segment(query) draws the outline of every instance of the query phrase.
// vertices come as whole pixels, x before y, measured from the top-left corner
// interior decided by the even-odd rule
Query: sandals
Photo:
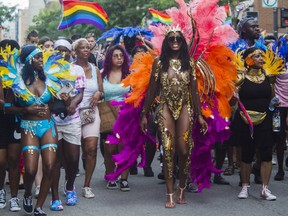
[[[173,198],[174,194],[175,193],[169,193],[171,194],[166,194],[167,198],[169,198],[169,200],[167,199],[169,201],[166,201],[165,208],[175,208],[175,203]]]
[[[177,203],[180,204],[186,204],[187,202],[184,196],[184,191],[186,187],[181,188],[178,184],[178,189],[179,195],[177,199]]]
[[[228,166],[225,170],[223,174],[224,175],[226,176],[230,176],[234,174],[234,165],[230,166]]]

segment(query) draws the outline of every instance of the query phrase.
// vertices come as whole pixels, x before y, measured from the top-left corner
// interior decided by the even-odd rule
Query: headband
[[[32,59],[33,57],[39,53],[42,53],[42,50],[38,48],[37,48],[34,50],[26,57],[25,62],[26,63]]]
[[[263,51],[259,49],[258,49],[253,52],[249,54],[248,55],[245,59],[246,64],[249,66],[251,66],[255,64],[254,59],[253,61],[252,56],[259,54],[263,55],[265,54],[264,51]]]

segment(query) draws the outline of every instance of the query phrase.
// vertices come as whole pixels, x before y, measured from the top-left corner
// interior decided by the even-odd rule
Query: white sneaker
[[[248,187],[250,186],[243,186],[241,191],[238,195],[238,198],[241,199],[247,199],[248,197]]]
[[[37,200],[39,195],[40,189],[40,185],[39,185],[35,187],[35,191],[34,196]]]
[[[13,212],[17,212],[21,210],[20,204],[19,203],[19,199],[16,197],[14,197],[9,200],[10,207],[10,211]]]
[[[0,209],[3,209],[6,205],[6,191],[3,189],[1,189],[0,192]]]
[[[88,198],[94,198],[95,196],[92,191],[90,187],[86,187],[82,188],[83,197],[90,199]]]
[[[277,197],[273,195],[269,189],[268,190],[268,186],[264,186],[262,189],[260,196],[261,197],[264,199],[268,201],[272,201],[276,200]]]
[[[277,161],[273,156],[272,159],[272,165],[277,165]]]

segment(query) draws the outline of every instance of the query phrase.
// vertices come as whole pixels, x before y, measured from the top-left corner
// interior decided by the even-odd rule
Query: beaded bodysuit
[[[193,147],[193,142],[191,134],[193,123],[192,110],[191,91],[189,87],[191,84],[189,71],[185,71],[181,70],[181,64],[180,60],[173,60],[173,59],[169,61],[169,67],[168,72],[163,72],[162,67],[161,61],[158,62],[155,74],[156,82],[159,78],[161,88],[159,111],[157,117],[157,121],[161,132],[161,136],[164,149],[164,154],[167,167],[168,175],[169,179],[173,177],[173,161],[172,156],[175,150],[175,145],[173,144],[175,140],[170,131],[164,126],[163,113],[164,106],[166,105],[171,113],[175,121],[179,118],[183,105],[187,105],[189,122],[190,122],[188,129],[183,135],[178,134],[177,136],[182,136],[188,148],[188,153],[184,169],[184,173],[188,174],[190,162],[189,158]],[[196,77],[194,67],[194,63],[192,60],[190,63],[192,70],[192,76],[196,81]],[[171,70],[172,67],[173,73]]]
[[[155,77],[157,82],[158,76],[160,79],[160,84],[162,90],[160,96],[160,104],[166,104],[171,112],[175,121],[179,118],[182,108],[183,104],[187,104],[188,108],[189,114],[191,114],[190,91],[189,92],[190,79],[190,75],[188,71],[181,71],[181,62],[178,60],[170,60],[169,64],[171,69],[172,68],[175,72],[174,76],[170,73],[161,71],[162,67],[162,64],[159,60],[157,67]],[[173,76],[171,79],[171,75]]]

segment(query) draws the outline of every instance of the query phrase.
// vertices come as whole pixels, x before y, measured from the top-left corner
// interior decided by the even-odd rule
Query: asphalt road
[[[49,194],[45,203],[44,209],[48,215],[71,216],[85,215],[90,216],[94,215],[101,216],[156,216],[181,215],[182,216],[190,215],[205,216],[277,216],[288,216],[288,174],[287,170],[284,181],[278,182],[273,180],[276,173],[277,165],[273,166],[273,171],[270,184],[270,189],[277,197],[277,201],[265,201],[260,198],[260,186],[251,181],[251,186],[249,190],[250,197],[245,200],[240,200],[236,197],[240,191],[238,184],[239,178],[238,171],[232,176],[225,177],[231,184],[227,186],[212,184],[212,188],[203,190],[202,193],[186,193],[186,197],[188,202],[186,205],[178,205],[173,209],[168,209],[164,208],[165,198],[165,183],[157,178],[157,174],[160,172],[159,161],[155,158],[153,165],[153,169],[155,173],[155,177],[144,177],[142,169],[138,169],[138,175],[134,175],[129,177],[130,192],[123,192],[119,190],[112,191],[106,189],[106,183],[103,178],[104,170],[103,159],[99,150],[97,165],[91,185],[96,198],[90,199],[83,198],[81,189],[84,179],[84,172],[81,164],[80,167],[81,176],[76,178],[76,189],[79,200],[76,206],[69,207],[64,204],[64,211],[60,212],[53,212],[49,210],[49,204],[52,196]],[[17,213],[10,212],[7,205],[5,209],[0,209],[0,216],[17,215],[25,215],[23,210]],[[62,191],[64,181],[62,172],[60,187],[60,191],[62,202],[65,203],[65,198]],[[22,207],[23,190],[20,190],[19,195],[21,199],[21,205]],[[5,185],[7,193],[9,197],[9,187]],[[228,164],[224,164],[224,169],[227,165]]]

